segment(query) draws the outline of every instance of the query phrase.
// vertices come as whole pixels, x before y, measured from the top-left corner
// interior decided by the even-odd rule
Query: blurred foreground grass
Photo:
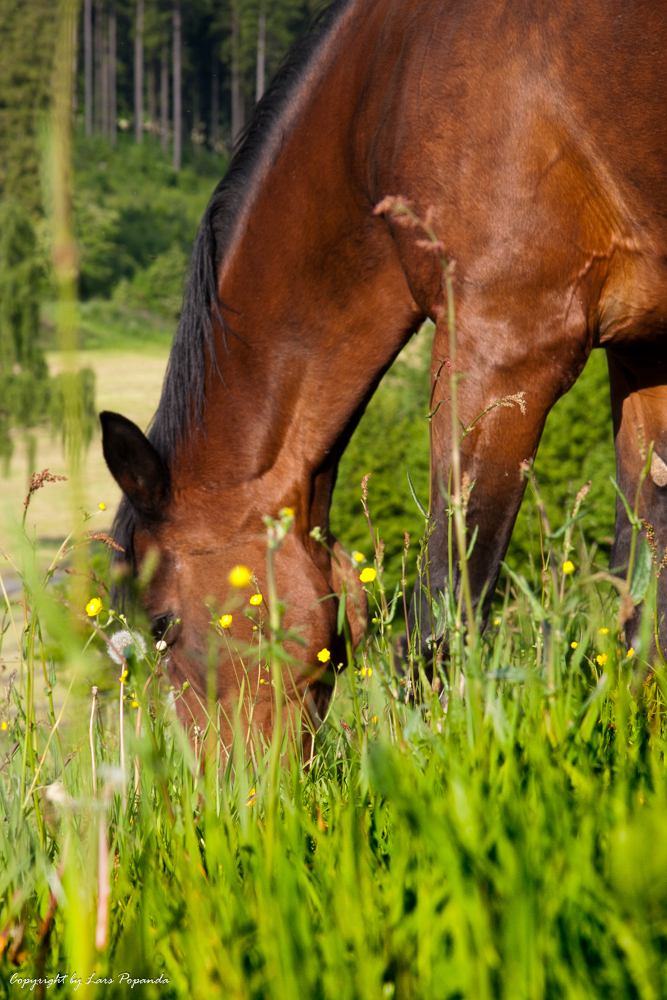
[[[392,615],[372,608],[375,620],[352,666],[339,676],[332,706],[308,766],[286,733],[281,746],[249,749],[241,735],[225,750],[216,736],[220,716],[212,716],[208,732],[185,736],[173,713],[173,697],[159,652],[125,638],[126,684],[91,621],[111,636],[127,625],[110,612],[104,579],[86,577],[83,601],[99,597],[102,611],[90,619],[78,603],[70,616],[63,603],[75,589],[39,580],[29,543],[13,551],[27,589],[20,619],[22,664],[0,702],[0,983],[8,996],[28,995],[35,979],[64,978],[35,988],[35,996],[126,997],[130,980],[158,980],[135,985],[133,995],[167,998],[471,998],[658,998],[667,995],[667,774],[665,768],[666,673],[659,663],[649,670],[652,593],[649,577],[641,644],[628,652],[618,625],[619,600],[607,584],[596,581],[581,544],[570,555],[577,570],[535,594],[520,574],[503,577],[491,625],[471,654],[449,633],[461,656],[455,679],[442,667],[432,688],[421,672],[421,705],[412,705],[391,665]],[[61,710],[34,710],[35,691],[51,692],[58,679],[71,691]],[[249,657],[249,676],[256,679],[269,661]],[[120,769],[119,709],[124,717],[124,770]],[[91,717],[91,685],[99,688],[98,711]],[[379,601],[381,574],[368,592]]]

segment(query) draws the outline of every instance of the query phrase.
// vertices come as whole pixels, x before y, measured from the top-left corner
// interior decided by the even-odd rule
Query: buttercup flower
[[[101,512],[102,511],[106,510],[106,505],[103,501],[98,504],[98,508]]]
[[[325,663],[329,661],[331,656],[330,651],[326,648],[324,648],[318,652],[317,657],[320,662]]]
[[[493,622],[494,626],[496,626],[500,624],[500,619],[496,618]]]
[[[634,650],[631,646],[631,648],[629,648],[626,655],[628,659],[632,659],[634,656]]]
[[[97,597],[90,600],[86,606],[86,612],[89,617],[94,617],[98,615],[102,609],[102,601]]]
[[[360,563],[364,561],[365,557],[363,553],[359,551],[353,551],[352,555],[355,562]]]
[[[368,677],[372,676],[372,668],[370,667],[363,666],[361,669],[361,673],[363,677]]]
[[[376,578],[377,574],[375,569],[371,567],[367,567],[362,570],[359,578],[362,583],[372,583]]]
[[[573,573],[575,569],[575,567],[572,561],[568,559],[563,563],[562,568],[563,573],[566,575]]]
[[[609,633],[609,629],[607,628],[602,628],[599,630],[599,634],[603,635],[607,635]]]
[[[128,671],[126,668],[121,674],[119,678],[119,682],[124,683],[126,680],[128,675]]]
[[[241,588],[247,586],[251,581],[251,571],[245,566],[241,565],[237,565],[231,572],[229,576],[229,581],[234,587]]]
[[[254,606],[258,606],[261,605],[263,599],[262,594],[258,593],[252,595],[249,599],[249,603]]]
[[[131,705],[133,708],[137,708],[139,707],[139,703],[135,700],[133,700],[131,704]]]
[[[279,512],[279,517],[294,517],[295,512],[293,508],[289,507],[284,507]]]
[[[8,727],[8,725],[6,721],[3,721],[1,725],[1,729],[4,731],[6,731]]]
[[[596,657],[596,662],[601,666],[602,666],[606,663],[607,659],[607,655],[605,654],[598,654]]]
[[[570,645],[572,649],[576,649],[578,646],[578,642],[576,641],[572,641]]]
[[[225,614],[219,619],[219,623],[221,627],[227,629],[231,626],[233,618],[232,614]]]
[[[256,788],[253,787],[250,791],[248,800],[245,805],[249,807],[253,805],[256,799]]]

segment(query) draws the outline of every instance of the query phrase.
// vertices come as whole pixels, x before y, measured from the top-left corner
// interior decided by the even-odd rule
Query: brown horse
[[[265,582],[264,514],[294,508],[294,524],[276,562],[278,592],[287,598],[287,622],[305,629],[299,692],[316,678],[317,652],[327,646],[341,660],[332,592],[340,592],[339,567],[309,532],[318,525],[325,533],[339,458],[382,375],[426,316],[436,321],[433,370],[448,356],[442,271],[435,256],[416,245],[415,232],[372,210],[385,195],[403,195],[421,216],[433,205],[434,226],[455,266],[454,276],[462,420],[468,423],[498,397],[524,391],[528,411],[496,409],[464,440],[462,471],[476,481],[468,509],[468,525],[479,529],[470,568],[474,598],[492,593],[525,487],[519,465],[535,454],[549,409],[576,381],[593,347],[605,347],[609,356],[619,482],[632,500],[642,465],[638,436],[655,443],[656,459],[642,494],[643,514],[654,526],[659,544],[667,544],[667,369],[664,365],[667,287],[667,2],[631,0],[339,0],[295,49],[260,104],[229,170],[210,201],[195,244],[191,273],[159,408],[148,437],[119,415],[102,414],[105,459],[126,496],[118,533],[140,567],[152,548],[160,559],[145,601],[158,635],[170,618],[182,621],[167,633],[173,682],[188,680],[203,699],[210,594],[224,611],[230,568],[245,563]],[[438,486],[450,463],[449,409],[445,402],[433,420],[435,530],[430,542],[431,584],[441,587],[448,561],[445,504]],[[630,529],[619,503],[612,564],[627,562]],[[239,685],[228,660],[218,668],[218,695],[230,709]],[[270,686],[263,686],[254,719],[270,726]],[[249,641],[251,625],[242,615],[234,617],[234,636]],[[438,380],[433,404],[450,396],[446,379]]]

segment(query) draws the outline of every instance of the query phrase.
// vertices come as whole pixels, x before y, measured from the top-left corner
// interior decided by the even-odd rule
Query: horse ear
[[[159,517],[167,500],[169,485],[168,472],[154,447],[137,425],[120,414],[106,411],[100,414],[103,437],[103,454],[109,470],[132,506],[140,513],[152,519]]]

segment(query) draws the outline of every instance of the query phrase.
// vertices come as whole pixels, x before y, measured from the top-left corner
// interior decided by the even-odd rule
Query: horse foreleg
[[[455,532],[451,524],[452,458],[455,443],[459,450],[468,547],[474,541],[467,566],[474,608],[482,602],[484,617],[488,614],[503,557],[507,548],[526,485],[525,462],[535,456],[548,411],[559,397],[568,389],[582,370],[588,353],[584,342],[569,341],[568,349],[554,350],[554,340],[545,336],[515,336],[510,344],[464,328],[459,338],[461,346],[453,367],[449,360],[449,337],[445,324],[436,325],[432,364],[431,446],[432,460],[431,506],[431,534],[428,545],[428,557],[412,603],[412,629],[418,617],[422,652],[428,656],[433,634],[433,615],[429,597],[451,586],[458,601],[460,584],[460,567]],[[455,380],[459,419],[452,434],[452,397]]]
[[[660,566],[667,551],[667,358],[657,353],[623,353],[607,350],[609,368],[618,483],[631,509],[635,507],[640,479],[647,464],[649,446],[654,444],[649,472],[642,485],[638,503],[638,514],[645,522],[644,534],[648,534],[657,561],[658,583],[658,618],[662,643],[667,640],[667,629],[664,624],[664,617],[667,612],[667,573]],[[633,530],[621,499],[616,500],[615,537],[610,563],[612,569],[623,576],[627,573],[632,543]],[[631,616],[626,627],[629,642],[636,646],[640,611],[629,606],[624,611]],[[638,538],[635,547],[638,553]]]

